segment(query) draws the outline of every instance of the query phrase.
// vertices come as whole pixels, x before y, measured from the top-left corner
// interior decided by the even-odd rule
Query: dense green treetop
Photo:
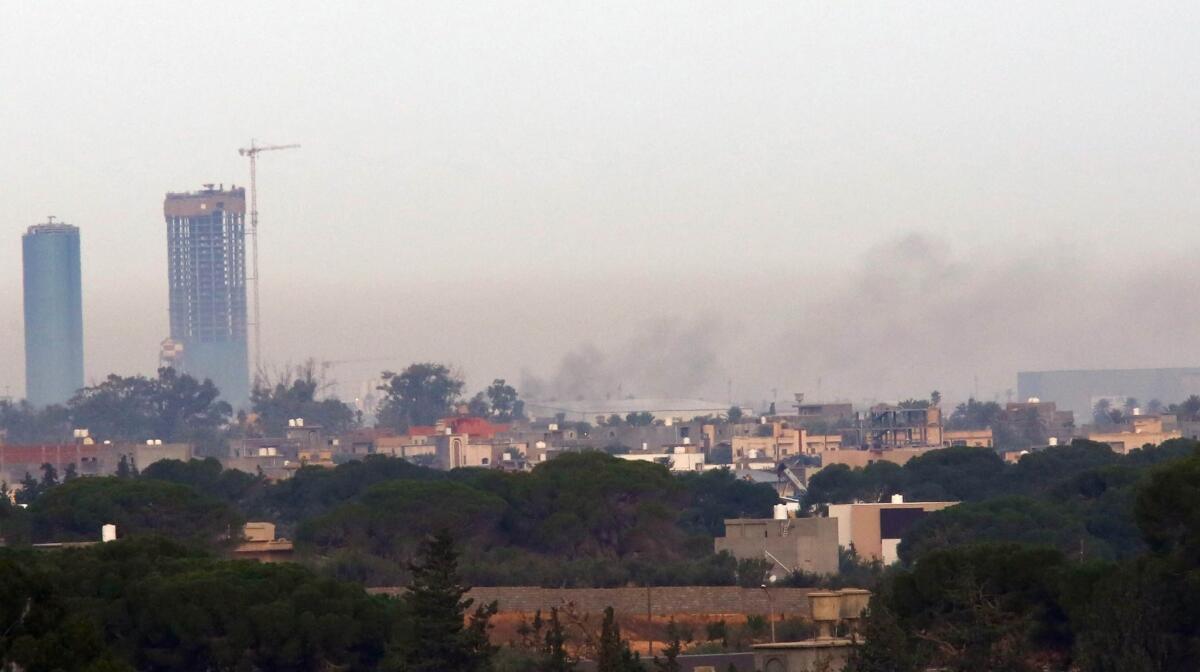
[[[1113,463],[1088,447],[1048,459],[1047,465],[1072,457],[1087,468],[1067,470],[1066,480],[1056,485],[1037,484],[1040,499],[1012,498],[966,504],[928,516],[911,531],[900,549],[911,565],[893,570],[878,587],[865,623],[866,643],[847,667],[849,672],[914,671],[929,668],[956,670],[1008,670],[1075,669],[1105,672],[1195,671],[1200,663],[1200,552],[1200,454],[1194,442],[1173,441],[1157,449],[1122,457]],[[1101,522],[1114,513],[1135,520],[1140,540],[1115,561],[1077,560],[1084,550],[1072,548],[1072,539],[1106,538]],[[1016,540],[1022,544],[973,543],[997,538]],[[1081,503],[1090,501],[1099,508],[1080,512]]]
[[[31,517],[34,541],[59,541],[98,540],[102,525],[109,523],[117,525],[118,533],[124,536],[155,534],[202,544],[210,544],[222,537],[237,536],[244,521],[242,514],[224,501],[205,495],[187,486],[151,479],[121,479],[113,477],[89,477],[75,479],[50,489],[35,500],[27,510]]]
[[[391,634],[403,617],[401,610],[383,600],[370,598],[359,588],[320,577],[297,565],[217,560],[159,539],[109,543],[73,551],[41,552],[0,549],[0,658],[32,672],[120,670],[178,671],[239,670],[379,670],[397,644]]]
[[[327,434],[337,435],[354,428],[357,423],[356,413],[348,405],[334,397],[317,398],[322,386],[315,372],[315,362],[310,362],[298,368],[286,371],[279,379],[272,382],[257,380],[251,394],[251,409],[258,417],[257,433],[262,436],[279,437],[284,435],[290,419],[301,418],[309,425],[320,425]]]
[[[419,363],[411,365],[399,374],[387,370],[380,375],[384,382],[378,389],[386,394],[378,411],[378,418],[381,425],[404,431],[415,425],[433,425],[437,420],[450,414],[453,403],[459,399],[464,383],[444,365],[433,363]]]

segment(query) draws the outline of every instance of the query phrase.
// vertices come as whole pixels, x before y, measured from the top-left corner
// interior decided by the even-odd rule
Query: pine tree
[[[543,654],[544,658],[542,663],[539,667],[540,672],[572,672],[575,668],[574,662],[569,657],[565,648],[566,634],[558,616],[558,608],[552,608],[548,627],[544,641]]]
[[[20,482],[21,486],[21,490],[16,493],[16,500],[18,504],[27,504],[32,502],[40,494],[41,488],[40,482],[27,471],[24,477]]]
[[[543,637],[541,633],[543,622],[540,608],[535,613],[532,623],[526,622],[523,616],[521,622],[517,628],[517,633],[521,638],[522,647],[526,649],[540,649],[543,642]]]
[[[119,478],[129,478],[131,474],[130,464],[127,455],[122,454],[119,459],[116,471],[116,476]]]
[[[854,648],[845,668],[849,672],[915,672],[919,667],[911,650],[909,642],[894,613],[884,604],[880,596],[875,596],[862,622],[862,635],[866,643]]]
[[[681,668],[680,664],[677,660],[682,651],[682,645],[680,639],[679,631],[673,619],[668,622],[667,635],[668,645],[663,651],[664,659],[660,660],[656,656],[654,660],[654,664],[656,672],[681,672]]]
[[[411,630],[406,655],[407,670],[411,672],[440,672],[448,670],[471,672],[485,670],[495,649],[487,640],[491,617],[496,611],[496,603],[478,607],[465,625],[466,614],[473,604],[473,600],[464,597],[468,588],[462,584],[457,567],[458,555],[449,532],[442,531],[427,539],[420,549],[421,562],[408,565],[413,578],[404,598],[410,613]]]
[[[43,463],[41,467],[43,474],[41,485],[43,489],[47,489],[57,485],[58,483],[58,475],[56,467],[50,463]]]
[[[619,626],[615,620],[615,615],[611,606],[605,609],[597,655],[597,672],[642,672],[639,656],[632,653],[626,643],[621,640]]]

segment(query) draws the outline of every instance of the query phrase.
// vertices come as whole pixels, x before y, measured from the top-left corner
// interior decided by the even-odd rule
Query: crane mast
[[[254,376],[256,381],[261,373],[261,331],[258,252],[258,224],[256,168],[258,154],[265,151],[274,151],[300,148],[300,144],[274,145],[259,145],[252,139],[249,147],[238,149],[239,155],[248,157],[250,173],[250,229],[252,248],[252,278],[254,345]]]

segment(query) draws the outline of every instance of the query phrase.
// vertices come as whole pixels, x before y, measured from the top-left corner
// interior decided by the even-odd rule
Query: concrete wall
[[[754,650],[754,670],[766,672],[838,672],[844,669],[853,647],[848,640],[830,640],[825,642],[811,641],[807,642],[755,645]]]
[[[766,615],[772,610],[766,592],[760,588],[751,589],[728,586],[702,586],[694,587],[617,588],[599,589],[564,589],[529,587],[475,587],[467,593],[477,604],[498,601],[500,611],[528,613],[571,604],[581,613],[601,613],[610,605],[617,615],[644,616],[649,611],[652,615],[665,616],[680,614],[721,614]],[[810,588],[770,588],[770,597],[777,615],[808,616],[810,612],[807,598]],[[367,591],[376,594],[402,594],[403,588],[374,588]]]
[[[838,522],[833,518],[790,518],[781,520],[771,519],[752,520],[736,519],[726,521],[726,536],[714,540],[715,552],[727,551],[737,559],[764,559],[770,561],[768,553],[789,569],[821,574],[836,574],[838,570]],[[772,561],[772,573],[778,576],[787,573],[776,563]]]
[[[940,447],[926,447],[924,448],[901,448],[885,450],[872,450],[844,449],[827,451],[820,454],[822,466],[829,466],[833,464],[844,464],[852,468],[862,468],[873,462],[880,461],[892,462],[899,465],[903,465],[913,458],[924,454],[932,450],[940,449]]]

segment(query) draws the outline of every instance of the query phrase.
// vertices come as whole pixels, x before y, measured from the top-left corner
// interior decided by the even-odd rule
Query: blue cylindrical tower
[[[29,227],[23,239],[24,299],[26,373],[26,399],[37,406],[66,402],[82,386],[84,380],[80,241],[78,227],[54,222],[52,217],[48,223]]]

